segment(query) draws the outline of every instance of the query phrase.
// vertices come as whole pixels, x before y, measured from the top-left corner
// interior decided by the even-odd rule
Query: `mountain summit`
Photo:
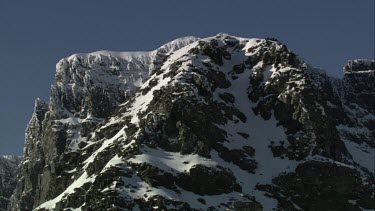
[[[250,210],[352,210],[375,209],[374,151],[375,147],[375,62],[366,60],[350,60],[345,67],[343,79],[330,78],[325,72],[309,65],[276,39],[241,38],[221,33],[215,36],[202,39],[191,37],[181,38],[166,44],[154,51],[133,53],[102,51],[89,54],[76,54],[62,60],[57,64],[55,82],[51,89],[50,103],[36,100],[35,110],[26,132],[25,154],[19,170],[17,190],[12,199],[13,210]]]

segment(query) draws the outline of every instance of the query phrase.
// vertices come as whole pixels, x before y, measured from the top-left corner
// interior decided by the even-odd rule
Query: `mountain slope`
[[[247,209],[254,210],[299,210],[334,209],[347,210],[374,209],[374,135],[374,106],[372,101],[374,94],[374,61],[355,60],[347,63],[344,80],[331,79],[323,71],[307,65],[284,45],[274,39],[248,39],[220,34],[216,36],[202,39],[190,38],[179,39],[163,46],[154,52],[138,53],[116,53],[105,51],[84,55],[77,55],[61,60],[57,66],[56,83],[52,86],[50,105],[37,101],[35,112],[27,130],[25,158],[21,166],[17,194],[13,200],[13,210],[25,210],[75,209],[82,210],[148,210],[152,209],[201,210]]]
[[[10,203],[10,199],[16,187],[16,183],[17,181],[16,177],[17,173],[17,167],[20,161],[20,158],[15,156],[0,156],[0,210],[7,210],[8,207]]]

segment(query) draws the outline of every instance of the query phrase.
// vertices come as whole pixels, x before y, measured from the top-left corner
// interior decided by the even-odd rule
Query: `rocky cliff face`
[[[3,211],[8,210],[10,203],[10,199],[16,187],[16,186],[17,178],[16,180],[17,172],[17,167],[20,161],[20,158],[15,156],[0,156],[0,211]]]
[[[37,99],[34,113],[26,132],[25,158],[20,166],[17,191],[12,200],[12,210],[153,210],[273,210],[330,210],[334,209],[347,210],[375,209],[374,154],[375,145],[374,109],[374,61],[356,60],[348,62],[344,69],[345,76],[343,80],[329,78],[324,72],[305,63],[284,45],[274,39],[249,39],[220,34],[202,40],[191,37],[175,40],[152,52],[122,53],[104,51],[87,54],[74,55],[57,63],[56,82],[52,87],[49,105]]]

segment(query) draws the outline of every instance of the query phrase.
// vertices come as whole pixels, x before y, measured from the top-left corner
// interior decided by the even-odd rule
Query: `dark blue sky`
[[[105,1],[83,0],[77,1],[69,0],[61,1],[39,0],[37,1],[0,1],[0,134],[0,154],[22,154],[25,128],[32,114],[34,99],[38,97],[48,101],[50,86],[53,82],[56,62],[60,59],[74,53],[102,50],[129,51],[152,50],[175,38],[190,35],[204,37],[223,32],[242,37],[275,37],[315,66],[323,68],[332,75],[341,76],[342,67],[349,58],[374,58],[374,0],[345,0],[335,1],[331,0],[307,1],[294,0],[284,1],[275,0],[271,1],[211,1],[207,0],[173,1],[162,0],[158,1],[123,1],[117,0]]]

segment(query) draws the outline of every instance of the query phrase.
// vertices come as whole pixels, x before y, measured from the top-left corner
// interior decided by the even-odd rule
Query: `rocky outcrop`
[[[6,155],[8,156],[0,156],[0,210],[3,211],[8,210],[10,203],[10,199],[15,190],[16,186],[17,179],[16,178],[18,165],[21,159],[20,157],[12,156]]]
[[[345,66],[345,79],[332,79],[323,71],[309,65],[276,39],[249,39],[220,34],[205,39],[187,38],[175,40],[152,52],[122,53],[103,51],[90,54],[77,54],[62,60],[57,64],[56,82],[51,89],[51,99],[49,105],[37,100],[34,114],[27,129],[25,158],[20,167],[17,191],[13,198],[12,205],[13,210],[71,210],[149,210],[153,209],[178,210],[271,210],[332,209],[339,201],[341,210],[374,209],[374,166],[371,162],[374,157],[374,113],[370,98],[375,95],[371,82],[373,61],[356,60]]]

